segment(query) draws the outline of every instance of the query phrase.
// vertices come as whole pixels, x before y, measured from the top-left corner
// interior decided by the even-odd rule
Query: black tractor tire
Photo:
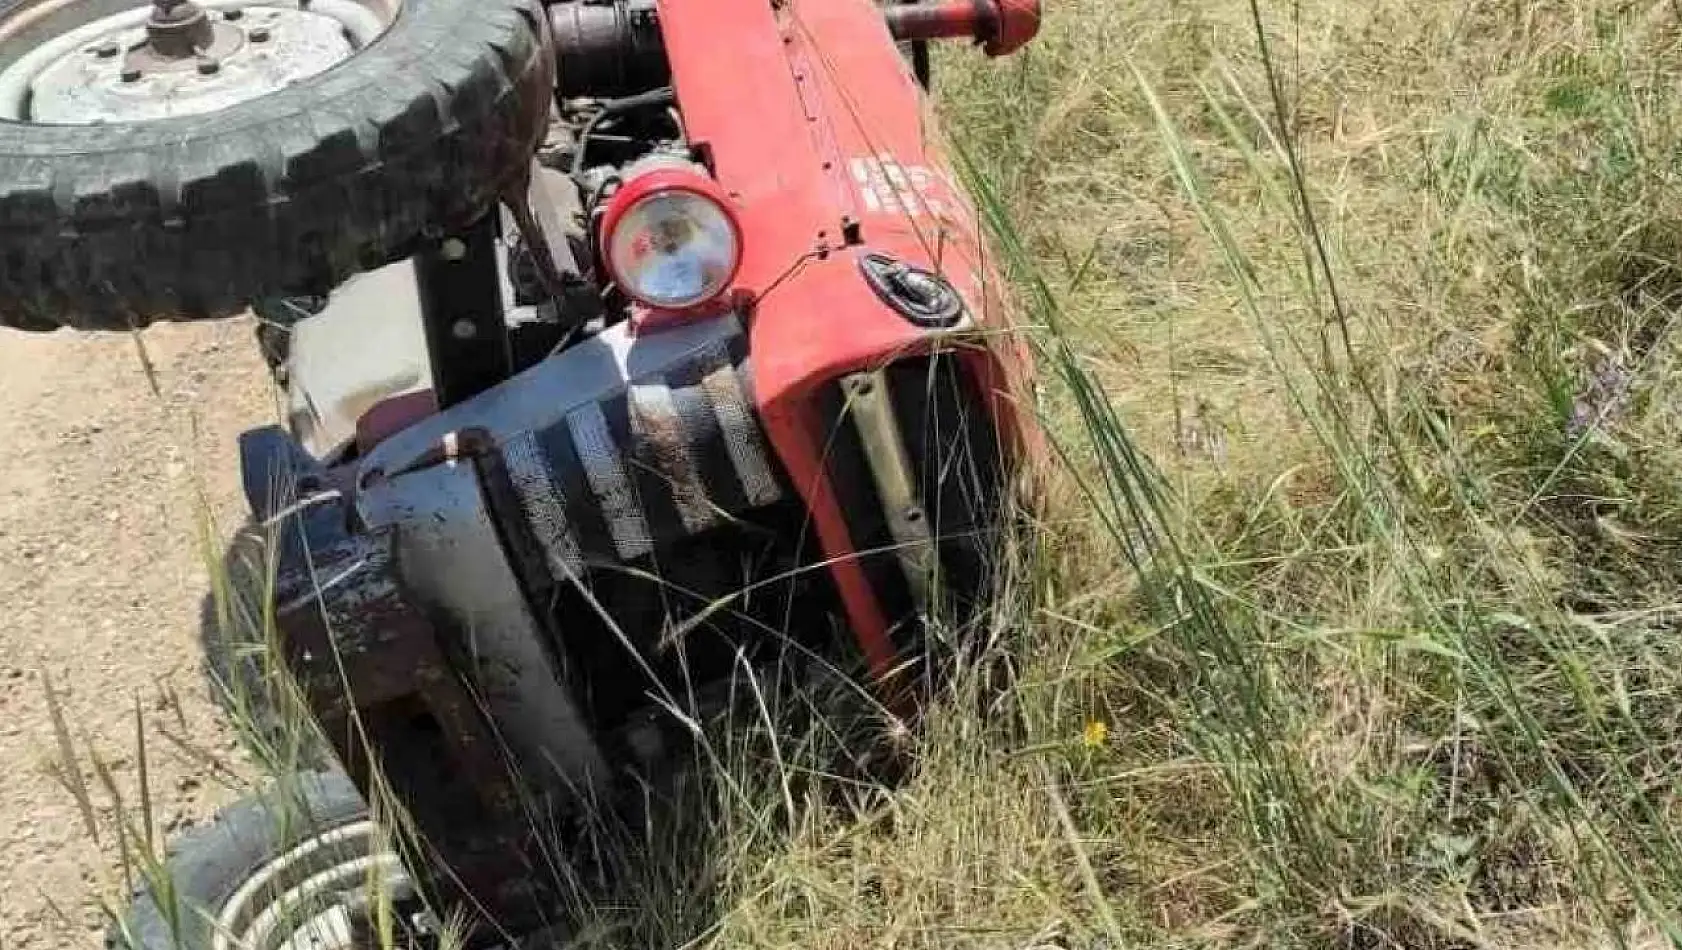
[[[43,332],[65,326],[87,330],[124,330],[158,321],[228,317],[263,296],[325,292],[355,273],[410,255],[426,239],[476,221],[526,175],[545,130],[553,94],[555,58],[542,0],[407,0],[385,33],[335,67],[278,91],[205,115],[99,125],[53,125],[0,120],[0,325]],[[0,65],[29,46],[30,33],[53,25],[51,16],[0,47]],[[100,7],[115,7],[113,0],[77,0]],[[0,0],[1,14],[25,0]]]
[[[223,557],[222,583],[207,593],[201,603],[200,638],[206,676],[212,701],[223,710],[251,757],[275,772],[322,769],[334,762],[333,753],[300,699],[273,644],[271,597],[273,560],[270,546],[274,540],[260,527],[249,524],[236,533]]]
[[[111,927],[106,939],[107,950],[211,950],[215,917],[252,875],[300,844],[322,834],[368,818],[369,811],[353,784],[342,773],[317,773],[286,778],[264,794],[246,798],[221,811],[212,822],[189,833],[173,844],[159,871],[169,886],[161,888],[151,884],[140,887],[125,915]]]

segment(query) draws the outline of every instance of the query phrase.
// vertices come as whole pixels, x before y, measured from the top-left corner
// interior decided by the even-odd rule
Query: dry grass
[[[1005,254],[1032,293],[1053,377],[1046,409],[1090,503],[1116,514],[1108,529],[1061,529],[1024,637],[1037,680],[1017,697],[1037,725],[1038,769],[1001,746],[964,780],[937,770],[918,799],[930,823],[890,839],[906,900],[888,915],[915,940],[862,932],[850,945],[963,945],[956,932],[994,934],[976,945],[1020,945],[1051,926],[1115,934],[1127,944],[1382,947],[1655,945],[1676,937],[1679,718],[1677,405],[1673,391],[1679,221],[1676,75],[1682,74],[1681,12],[1672,4],[1165,3],[1077,0],[1053,5],[1043,40],[1017,62],[989,68],[949,59],[945,103],[956,132],[1012,223]],[[956,846],[972,814],[1004,813],[984,873]],[[1077,742],[1086,719],[1110,724],[1102,749]],[[961,914],[935,896],[956,886],[974,902]]]

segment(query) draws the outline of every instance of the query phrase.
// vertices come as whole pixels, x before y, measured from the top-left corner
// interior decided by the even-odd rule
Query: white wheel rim
[[[271,55],[259,75],[243,75],[244,87],[227,96],[201,95],[162,115],[147,114],[128,117],[139,120],[207,113],[274,92],[288,84],[329,69],[381,36],[391,21],[359,0],[196,0],[206,12],[253,11],[318,21],[317,33],[326,22],[342,29],[348,41],[339,56],[325,55],[318,49],[305,50],[308,60],[282,61],[277,69]],[[85,57],[87,48],[132,34],[144,28],[153,8],[142,0],[135,8],[97,19],[55,36],[30,50],[0,73],[0,120],[37,121],[30,108],[37,82],[63,72],[66,65]],[[95,120],[80,116],[66,123],[45,119],[56,124],[91,124],[99,121],[122,122],[126,117],[114,108]],[[65,8],[65,3],[44,10],[24,9],[18,13],[21,27],[36,17]],[[225,72],[222,78],[190,77],[192,82],[214,88],[218,82],[226,83],[233,72]],[[109,68],[121,70],[114,60]]]
[[[378,830],[372,822],[361,821],[316,835],[255,871],[223,906],[213,925],[212,950],[358,950],[353,942],[359,927],[347,898],[362,895],[370,907],[412,887],[398,855],[378,850]]]

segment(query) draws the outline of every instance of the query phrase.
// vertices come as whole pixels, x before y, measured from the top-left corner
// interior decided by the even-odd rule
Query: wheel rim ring
[[[135,7],[84,22],[56,34],[35,46],[0,72],[0,121],[73,126],[93,123],[37,123],[26,115],[33,85],[42,74],[82,48],[123,31],[143,26],[152,11],[146,0],[135,0]],[[383,35],[400,15],[404,0],[194,0],[206,12],[268,8],[318,14],[338,21],[355,45],[348,56],[326,67],[325,71],[341,65]],[[75,6],[81,0],[59,0],[38,5],[24,5],[0,20],[0,44],[36,23]],[[236,102],[240,105],[280,90],[270,89]],[[222,108],[207,110],[212,115]]]
[[[253,871],[222,906],[213,923],[211,950],[355,950],[353,917],[356,913],[344,898],[348,894],[371,894],[375,900],[389,900],[413,887],[398,855],[379,847],[380,833],[372,821],[362,820],[315,835]]]

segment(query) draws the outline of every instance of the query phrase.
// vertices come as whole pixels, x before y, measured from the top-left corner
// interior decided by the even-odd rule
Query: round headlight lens
[[[692,308],[713,299],[727,289],[740,263],[739,231],[731,214],[712,197],[683,188],[672,187],[637,196],[616,219],[608,238],[607,263],[622,291],[650,307],[678,310]]]

